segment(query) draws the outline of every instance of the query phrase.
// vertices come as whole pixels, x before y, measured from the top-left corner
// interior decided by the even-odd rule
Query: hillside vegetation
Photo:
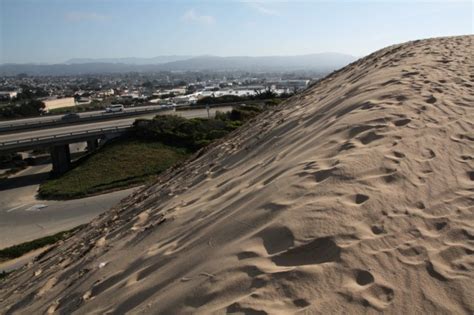
[[[188,153],[184,150],[164,145],[158,142],[143,141],[136,139],[125,138],[111,143],[77,163],[78,165],[64,175],[41,184],[39,190],[39,197],[53,199],[66,199],[83,197],[118,189],[136,186],[151,180],[164,170],[187,157]]]

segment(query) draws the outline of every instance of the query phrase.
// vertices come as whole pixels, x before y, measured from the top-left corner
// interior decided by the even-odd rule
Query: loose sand
[[[50,251],[34,263],[0,282],[0,308],[4,313],[117,314],[189,314],[232,313],[255,314],[356,314],[384,312],[394,314],[466,314],[474,312],[474,155],[473,36],[416,41],[386,48],[356,62],[324,79],[274,110],[265,113],[185,165],[160,176],[159,182],[134,194],[119,205],[97,219],[87,228]]]

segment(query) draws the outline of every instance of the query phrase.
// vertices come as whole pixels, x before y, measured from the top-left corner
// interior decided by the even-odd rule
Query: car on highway
[[[116,112],[120,112],[124,111],[124,106],[121,104],[111,104],[113,105],[108,106],[105,111],[108,113]]]
[[[160,108],[165,109],[172,109],[176,108],[176,104],[172,103],[170,104],[164,104],[160,106]]]
[[[72,113],[68,113],[61,117],[61,120],[65,121],[69,121],[76,120],[80,119],[80,116],[76,113],[70,112]]]

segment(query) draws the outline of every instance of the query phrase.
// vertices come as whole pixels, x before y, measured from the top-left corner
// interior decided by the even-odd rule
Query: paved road
[[[4,142],[21,140],[39,137],[43,137],[88,130],[96,129],[119,126],[131,126],[137,118],[150,118],[156,116],[158,113],[153,113],[140,116],[135,116],[130,118],[114,120],[83,124],[76,124],[69,126],[63,127],[49,128],[31,131],[19,132],[11,134],[0,135],[0,143]],[[178,111],[174,112],[172,111],[160,112],[159,115],[173,114],[181,116],[186,118],[207,117],[208,114],[206,109],[196,109],[192,110]],[[233,107],[222,107],[218,108],[211,108],[210,111],[211,116],[215,114],[216,111],[230,111]]]
[[[5,121],[0,121],[0,128],[3,127],[9,126],[12,124],[18,125],[23,124],[27,124],[51,121],[52,120],[60,120],[63,115],[48,115],[44,116],[22,119],[11,120]],[[131,112],[143,109],[159,109],[162,107],[159,105],[152,105],[148,106],[141,106],[124,108],[125,112]],[[86,117],[94,115],[100,115],[106,112],[103,110],[96,111],[90,111],[82,113],[77,114],[82,117]]]
[[[55,201],[37,200],[35,196],[40,182],[44,181],[48,176],[51,166],[48,164],[31,167],[12,176],[8,181],[0,183],[0,248],[6,247],[63,231],[88,222],[101,213],[105,211],[133,192],[135,188],[105,194],[87,198],[64,201]]]

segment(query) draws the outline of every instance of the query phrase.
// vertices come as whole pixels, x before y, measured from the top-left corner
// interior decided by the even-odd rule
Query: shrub
[[[167,145],[183,147],[191,151],[194,151],[206,145],[211,141],[228,133],[228,127],[225,121],[216,119],[200,119],[202,118],[186,119],[181,117],[168,115],[164,116],[159,115],[151,120],[137,120],[135,124],[135,134],[140,138],[159,141]]]
[[[19,104],[10,105],[2,107],[0,107],[0,118],[8,119],[15,118],[28,117],[37,116],[44,113],[45,108],[45,104],[38,100],[30,100],[30,101]]]

